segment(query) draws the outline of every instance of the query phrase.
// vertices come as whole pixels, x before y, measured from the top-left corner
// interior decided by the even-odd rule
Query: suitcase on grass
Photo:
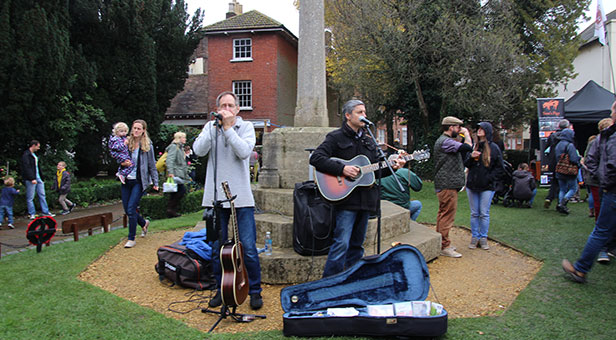
[[[283,320],[283,332],[285,336],[373,336],[436,337],[446,333],[448,314],[444,308],[436,315],[421,316],[415,315],[402,315],[402,306],[397,313],[393,306],[401,306],[410,301],[424,301],[428,295],[430,284],[428,269],[424,257],[415,247],[408,245],[401,245],[390,249],[382,254],[364,258],[350,268],[341,273],[318,280],[284,288],[281,292],[281,303],[284,311]],[[356,316],[333,316],[327,312],[340,307],[354,307],[357,312]],[[388,309],[390,305],[393,313],[374,313],[376,307]]]

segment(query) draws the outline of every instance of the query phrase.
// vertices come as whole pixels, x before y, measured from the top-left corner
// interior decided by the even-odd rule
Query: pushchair
[[[512,164],[504,160],[503,159],[503,165],[504,171],[500,175],[495,184],[495,193],[492,200],[492,204],[497,204],[501,201],[503,201],[506,196],[511,190],[513,175],[512,177],[513,169]]]

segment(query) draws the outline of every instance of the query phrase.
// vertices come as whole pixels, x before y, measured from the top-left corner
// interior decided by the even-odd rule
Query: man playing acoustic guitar
[[[361,259],[364,253],[363,244],[366,234],[369,216],[376,211],[379,203],[377,186],[358,186],[345,198],[335,204],[335,225],[333,237],[333,243],[330,248],[323,275],[325,277],[341,272]],[[378,161],[377,146],[364,130],[366,124],[360,119],[366,117],[366,111],[364,103],[359,100],[351,100],[343,105],[343,122],[342,127],[329,133],[322,144],[315,150],[310,159],[310,164],[314,166],[316,170],[330,175],[351,178],[358,178],[361,174],[359,168],[353,165],[346,165],[333,157],[345,160],[349,160],[359,155],[365,155],[373,164]],[[398,169],[406,163],[402,158],[392,162],[392,169]],[[387,167],[382,170],[382,177],[392,174]]]
[[[214,120],[207,122],[202,131],[193,144],[193,150],[197,156],[204,156],[209,154],[204,195],[202,205],[206,207],[213,207],[214,195],[214,185],[218,185],[217,200],[225,200],[225,194],[219,185],[223,182],[228,182],[230,189],[237,197],[235,201],[236,214],[239,231],[239,238],[243,246],[244,254],[244,261],[248,274],[250,301],[251,308],[256,310],[262,307],[263,303],[261,295],[261,270],[256,245],[256,226],[254,216],[254,200],[250,185],[249,160],[256,142],[253,124],[236,116],[239,112],[239,104],[237,96],[231,92],[222,92],[216,99],[218,127],[214,124]],[[217,307],[222,304],[221,289],[221,267],[218,257],[221,244],[227,240],[228,234],[227,228],[231,214],[231,208],[229,202],[224,202],[220,215],[220,225],[222,229],[222,239],[213,247],[214,269],[219,289],[214,297],[209,303],[209,307]],[[213,146],[217,144],[217,169],[214,169],[212,152]],[[214,183],[214,171],[217,171],[217,183]],[[214,143],[217,127],[218,129],[218,141]]]

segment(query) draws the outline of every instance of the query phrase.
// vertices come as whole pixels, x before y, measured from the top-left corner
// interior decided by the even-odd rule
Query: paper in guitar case
[[[436,337],[446,333],[448,314],[444,308],[438,315],[428,316],[381,316],[369,315],[368,306],[374,309],[390,307],[394,304],[411,301],[421,302],[426,299],[429,289],[429,273],[423,256],[416,248],[409,245],[401,245],[390,249],[380,255],[362,258],[358,263],[341,273],[323,279],[284,288],[281,292],[281,304],[284,311],[283,320],[283,332],[285,336],[371,336]],[[331,316],[327,314],[328,309],[354,307],[358,312],[356,316]]]

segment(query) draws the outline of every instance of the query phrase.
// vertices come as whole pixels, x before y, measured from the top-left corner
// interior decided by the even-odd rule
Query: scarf
[[[67,170],[64,168],[61,170],[57,171],[56,175],[57,175],[58,190],[61,186],[61,181],[64,170],[65,171]]]

